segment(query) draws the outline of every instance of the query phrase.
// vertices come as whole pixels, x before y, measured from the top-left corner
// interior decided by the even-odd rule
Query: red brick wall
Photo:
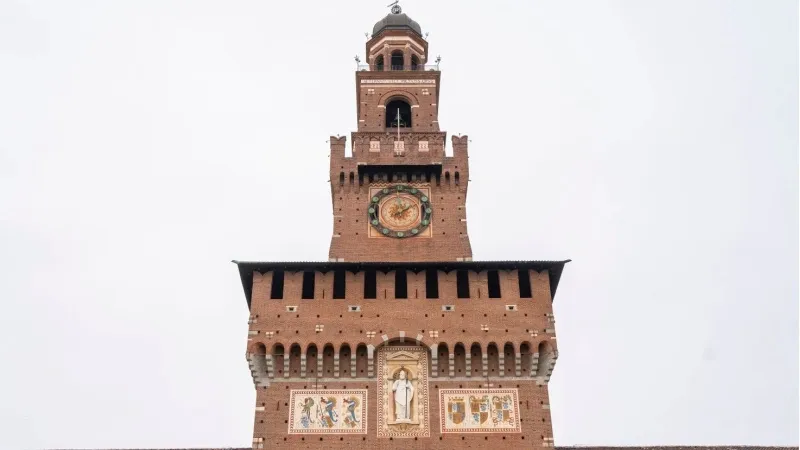
[[[470,272],[470,299],[456,299],[455,272],[439,272],[439,299],[425,299],[425,275],[408,273],[408,299],[393,299],[394,275],[378,273],[378,299],[363,299],[363,273],[347,274],[346,299],[332,300],[332,274],[316,274],[315,299],[300,299],[302,272],[284,274],[284,299],[270,299],[272,272],[254,275],[251,308],[251,334],[247,351],[255,354],[260,343],[270,352],[280,343],[287,353],[296,343],[305,353],[313,343],[319,354],[326,345],[331,345],[337,355],[345,345],[354,353],[359,344],[377,347],[384,344],[383,334],[394,340],[404,331],[406,344],[414,344],[418,334],[423,336],[420,345],[427,347],[441,343],[452,353],[460,342],[468,352],[476,342],[485,354],[493,342],[501,352],[509,342],[517,353],[525,342],[534,353],[541,342],[547,342],[555,350],[554,326],[547,317],[552,311],[548,273],[529,272],[533,298],[520,298],[516,271],[499,271],[501,298],[488,298],[486,272]],[[552,437],[547,386],[540,386],[524,369],[521,378],[501,367],[484,378],[481,369],[467,377],[461,372],[450,378],[447,372],[431,372],[429,405],[431,437],[419,440],[413,444],[416,448],[449,448],[464,446],[483,448],[503,442],[541,447],[544,437]],[[299,373],[290,373],[290,378],[284,378],[283,366],[276,367],[269,388],[258,388],[257,405],[265,408],[255,414],[254,437],[264,439],[265,448],[292,447],[342,448],[346,445],[361,448],[409,448],[408,439],[377,439],[376,434],[376,379],[357,372],[357,379],[328,377],[315,380],[312,375],[302,379]],[[522,433],[488,434],[473,434],[441,436],[439,432],[438,388],[485,388],[487,383],[496,388],[519,388]],[[369,389],[368,431],[366,435],[327,435],[320,441],[318,435],[295,436],[287,434],[288,405],[290,389]],[[455,305],[455,311],[443,312],[442,305]],[[348,305],[359,305],[362,311],[349,312]],[[296,313],[286,312],[286,305],[298,306]],[[439,357],[438,364],[449,364],[447,356]],[[474,359],[468,367],[482,368]],[[508,311],[505,305],[516,305],[516,311]],[[429,333],[435,329],[439,336],[433,339]],[[323,331],[316,332],[316,325],[324,325]],[[505,359],[513,367],[513,355]],[[488,325],[488,331],[482,331],[481,325]],[[367,336],[370,331],[376,332],[373,338]],[[325,299],[320,298],[322,290],[326,292]],[[267,332],[274,333],[270,339]]]

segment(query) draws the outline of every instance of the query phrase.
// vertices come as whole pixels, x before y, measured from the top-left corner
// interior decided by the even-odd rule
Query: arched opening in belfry
[[[384,69],[384,59],[383,55],[380,55],[376,57],[374,65],[375,65],[375,70],[378,71],[383,71]]]
[[[403,128],[411,128],[411,108],[408,102],[400,98],[392,100],[386,104],[386,128],[393,128],[399,127]]]
[[[411,70],[418,70],[420,67],[419,59],[416,55],[412,55],[411,60]]]
[[[391,53],[391,70],[404,70],[404,57],[403,52],[398,50]]]

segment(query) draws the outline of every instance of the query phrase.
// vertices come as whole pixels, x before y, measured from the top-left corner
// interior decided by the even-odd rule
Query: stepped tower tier
[[[330,174],[333,212],[333,230],[329,254],[329,261],[470,261],[472,254],[467,230],[466,203],[469,178],[468,136],[452,136],[452,156],[446,156],[447,134],[439,128],[438,111],[441,75],[438,65],[428,65],[428,42],[423,38],[420,25],[397,9],[374,25],[372,38],[366,43],[366,64],[356,70],[357,128],[351,135],[351,156],[345,156],[347,143],[344,137],[330,137]]]

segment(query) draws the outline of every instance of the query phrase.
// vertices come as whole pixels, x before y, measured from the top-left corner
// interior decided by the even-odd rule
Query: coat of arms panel
[[[441,433],[497,433],[521,432],[521,426],[519,420],[519,402],[517,389],[440,389],[439,396]]]

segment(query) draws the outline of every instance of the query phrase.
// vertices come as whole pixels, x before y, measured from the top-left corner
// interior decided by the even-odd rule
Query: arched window
[[[384,69],[384,59],[383,55],[380,55],[376,57],[374,65],[375,65],[375,70],[378,71],[383,71]]]
[[[404,70],[404,57],[403,52],[398,50],[391,53],[391,70]]]
[[[409,103],[402,99],[394,99],[386,104],[385,112],[386,116],[386,127],[390,128],[402,127],[409,128],[412,126],[411,121],[411,109]]]
[[[445,185],[449,186],[450,184],[450,174],[449,172],[445,172]]]
[[[460,182],[460,177],[459,172],[455,172],[454,177],[454,184],[457,186],[459,186]]]
[[[416,55],[412,55],[411,60],[411,70],[417,70],[421,67],[419,64],[419,59]]]

